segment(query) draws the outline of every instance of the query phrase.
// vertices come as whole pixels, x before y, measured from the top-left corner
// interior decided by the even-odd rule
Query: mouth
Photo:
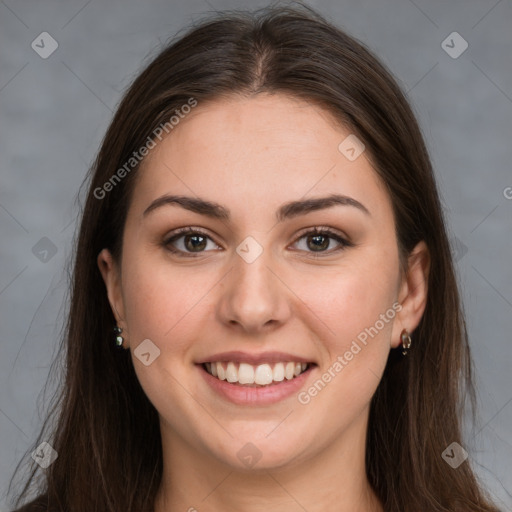
[[[232,361],[217,361],[213,362],[206,362],[201,364],[202,368],[211,376],[220,381],[224,381],[237,386],[251,388],[261,388],[280,384],[287,381],[291,381],[297,378],[312,368],[316,363],[309,363],[293,361],[283,361],[258,364],[241,363]]]
[[[285,400],[289,400],[301,390],[313,377],[311,376],[318,366],[317,362],[293,353],[270,351],[259,353],[253,353],[238,351],[230,351],[207,356],[195,363],[197,369],[210,390],[216,397],[236,405],[254,407],[260,406],[265,407]]]
[[[317,365],[313,363],[290,361],[286,362],[282,361],[255,364],[243,363],[232,361],[216,361],[196,364],[206,383],[217,397],[239,406],[269,406],[291,398],[306,386],[310,376]]]

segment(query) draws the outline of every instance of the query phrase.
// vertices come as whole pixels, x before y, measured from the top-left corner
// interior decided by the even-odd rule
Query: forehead
[[[272,205],[272,209],[287,201],[336,193],[348,195],[360,201],[379,218],[390,214],[391,206],[385,187],[373,168],[369,156],[364,152],[352,162],[339,149],[340,144],[351,135],[350,129],[337,123],[330,113],[314,104],[281,94],[261,94],[250,98],[233,97],[197,105],[190,114],[185,115],[168,135],[151,150],[141,166],[133,198],[133,206],[139,214],[155,198],[165,193],[193,195],[230,205],[230,209],[252,214]]]

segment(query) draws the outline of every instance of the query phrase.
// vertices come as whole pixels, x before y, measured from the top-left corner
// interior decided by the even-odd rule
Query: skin
[[[421,319],[426,303],[429,253],[423,241],[410,253],[408,274],[401,276],[391,202],[365,151],[352,163],[337,148],[351,132],[335,123],[328,113],[316,106],[286,96],[262,94],[251,98],[223,99],[198,106],[146,157],[132,198],[125,225],[121,262],[114,261],[106,248],[97,257],[111,306],[125,339],[124,348],[131,350],[134,367],[143,389],[159,413],[163,444],[164,473],[155,508],[156,512],[176,510],[221,511],[383,511],[367,481],[364,466],[365,442],[370,401],[380,381],[390,349],[399,346],[403,328],[412,333]],[[296,395],[269,406],[235,405],[218,396],[201,377],[194,363],[209,355],[234,349],[254,353],[274,350],[297,354],[317,363],[302,390],[308,388],[348,349],[357,335],[376,322],[396,301],[403,307],[306,406],[298,402]],[[285,202],[334,194],[348,195],[365,205],[371,216],[351,206],[335,206],[276,223],[275,211]],[[143,212],[155,198],[167,193],[199,197],[222,204],[232,212],[230,221],[214,219],[168,204],[143,217]],[[172,254],[164,244],[175,229],[187,226],[203,229],[209,237],[196,258]],[[306,235],[315,226],[327,226],[355,245],[341,250],[337,240],[327,237],[321,253]],[[250,265],[236,253],[236,247],[249,235],[261,245],[263,253]],[[132,353],[144,339],[151,339],[161,354],[147,367]],[[262,458],[250,469],[236,455],[249,441],[257,447]],[[184,236],[173,243],[176,248],[193,254],[194,246]]]

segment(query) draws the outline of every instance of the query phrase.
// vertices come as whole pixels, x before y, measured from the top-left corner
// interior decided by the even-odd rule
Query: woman
[[[393,78],[367,49],[307,7],[273,8],[254,13],[223,14],[199,24],[159,54],[134,82],[118,108],[93,167],[77,245],[66,345],[66,382],[59,399],[54,431],[46,434],[46,423],[33,453],[34,469],[15,506],[19,507],[39,466],[47,468],[39,497],[19,511],[207,511],[230,510],[417,511],[496,511],[476,481],[461,440],[459,382],[472,392],[469,346],[443,216],[430,161],[414,115]]]

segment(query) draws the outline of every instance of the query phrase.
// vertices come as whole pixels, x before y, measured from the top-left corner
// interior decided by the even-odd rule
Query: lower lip
[[[203,377],[213,390],[228,400],[238,405],[267,405],[276,403],[298,393],[308,377],[314,366],[312,366],[298,376],[290,380],[286,380],[262,387],[249,387],[230,383],[225,380],[221,380],[213,376],[206,371],[202,365],[197,365]]]

